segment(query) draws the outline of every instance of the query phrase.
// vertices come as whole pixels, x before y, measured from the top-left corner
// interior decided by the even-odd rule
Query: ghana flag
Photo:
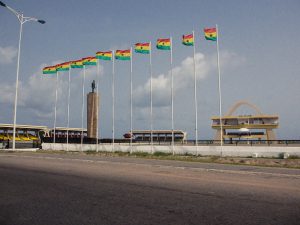
[[[104,51],[98,51],[96,54],[96,58],[103,60],[112,60],[112,51],[108,51],[102,52]]]
[[[55,74],[57,72],[56,67],[57,66],[51,66],[47,67],[44,67],[43,70],[43,74]]]
[[[95,57],[86,57],[82,59],[83,63],[83,65],[97,65],[97,58]]]
[[[188,46],[193,46],[194,44],[194,39],[193,34],[189,34],[187,35],[183,35],[182,38],[182,44]]]
[[[56,70],[59,71],[68,71],[70,68],[70,62],[66,62],[61,64],[56,65]]]
[[[171,42],[170,38],[166,39],[157,39],[157,46],[156,44],[157,49],[164,50],[171,50]]]
[[[126,50],[116,50],[116,52],[115,59],[120,60],[130,60],[131,58],[131,53],[130,49]]]
[[[71,64],[71,68],[83,68],[83,61],[81,60],[74,60],[76,61],[72,61]]]
[[[136,43],[135,46],[135,51],[136,53],[149,54],[150,52],[150,43]]]
[[[206,28],[204,29],[205,39],[207,40],[216,41],[217,39],[217,32],[216,28]]]

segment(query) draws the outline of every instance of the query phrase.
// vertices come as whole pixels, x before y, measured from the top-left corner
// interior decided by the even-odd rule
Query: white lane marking
[[[217,169],[209,169],[205,168],[189,167],[180,166],[160,165],[155,165],[139,163],[121,162],[117,162],[100,160],[82,159],[57,157],[43,156],[34,156],[16,155],[10,154],[12,155],[1,155],[0,153],[0,157],[18,157],[22,158],[43,159],[57,160],[68,161],[74,161],[81,162],[94,163],[105,164],[126,165],[144,166],[151,167],[156,167],[164,169],[185,169],[194,171],[211,172],[226,173],[230,174],[251,175],[257,175],[268,176],[285,177],[296,178],[300,179],[300,175],[291,174],[277,173],[266,172],[250,171],[227,170]]]

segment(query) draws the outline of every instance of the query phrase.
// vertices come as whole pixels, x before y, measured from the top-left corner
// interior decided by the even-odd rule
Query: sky
[[[30,17],[35,17],[47,21],[44,25],[34,22],[24,23],[20,61],[19,96],[17,116],[17,124],[45,125],[53,128],[55,93],[55,75],[42,75],[42,67],[94,55],[98,51],[125,49],[132,47],[134,43],[151,41],[153,45],[152,60],[153,84],[153,129],[171,129],[170,64],[170,55],[168,51],[161,51],[154,48],[157,38],[173,38],[174,115],[174,128],[187,131],[189,139],[195,139],[194,73],[193,75],[193,48],[181,45],[181,36],[195,31],[198,114],[198,139],[212,139],[215,133],[211,126],[211,117],[219,114],[218,77],[216,42],[205,41],[202,28],[219,26],[220,62],[223,116],[238,101],[247,101],[257,106],[263,113],[279,115],[279,128],[275,131],[278,139],[300,139],[300,59],[299,55],[300,19],[300,0],[222,0],[218,1],[204,0],[159,0],[104,0],[100,1],[94,0],[51,0],[2,0],[6,4]],[[0,11],[0,123],[12,123],[19,33],[19,22],[11,12],[1,6]],[[150,129],[149,55],[133,54],[133,129]],[[120,137],[130,130],[130,63],[125,61],[116,61],[115,66],[115,127],[116,137]],[[99,85],[100,99],[100,136],[104,138],[112,138],[112,63],[101,61]],[[81,69],[71,71],[71,80],[70,127],[81,127],[82,83],[83,74]],[[57,116],[57,126],[67,126],[67,107],[68,73],[59,73],[59,80]],[[86,74],[85,94],[91,91],[91,81],[97,78],[97,67],[89,67]],[[245,105],[237,110],[236,115],[256,114],[254,110]]]

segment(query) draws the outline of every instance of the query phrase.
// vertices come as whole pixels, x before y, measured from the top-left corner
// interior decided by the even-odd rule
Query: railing
[[[300,147],[300,140],[268,140],[270,141],[264,140],[233,140],[231,141],[226,139],[223,143],[224,146],[277,146]],[[41,145],[40,141],[33,141],[31,142],[16,142],[16,148],[41,148]],[[217,140],[198,140],[198,146],[220,146],[220,140],[216,141]],[[174,142],[176,146],[195,146],[195,140],[191,140],[185,141],[178,140]],[[130,145],[130,139],[115,139],[114,142],[115,145]],[[11,141],[0,141],[0,148],[4,149],[8,149],[12,147]],[[170,141],[154,141],[153,144],[163,146],[170,145],[173,143]],[[132,143],[134,145],[151,145],[150,141],[141,141],[133,140]],[[96,144],[98,140],[90,138],[84,138],[83,143],[86,144]],[[79,138],[69,138],[69,144],[81,144],[81,139]],[[98,142],[100,144],[112,144],[112,139],[99,139]],[[43,137],[41,142],[48,143],[52,143],[54,138],[49,137]],[[56,138],[56,143],[66,143],[68,139],[64,138]]]

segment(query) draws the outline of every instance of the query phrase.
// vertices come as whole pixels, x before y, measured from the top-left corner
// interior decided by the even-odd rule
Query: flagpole
[[[197,95],[197,85],[196,68],[196,62],[195,57],[196,53],[195,40],[195,33],[194,31],[192,32],[194,41],[193,48],[193,53],[194,69],[194,92],[195,110],[195,139],[196,151],[196,155],[198,155],[198,112]]]
[[[172,41],[172,37],[170,37],[171,46],[170,53],[170,60],[171,72],[170,70],[171,74],[171,112],[172,128],[172,149],[173,155],[175,155],[174,142],[174,92],[173,88],[174,90],[173,83],[173,73],[172,69],[173,59],[173,50]]]
[[[222,158],[222,154],[223,138],[223,133],[222,116],[222,104],[221,87],[221,78],[220,67],[219,50],[219,39],[218,26],[216,23],[217,40],[217,54],[218,70],[218,78],[219,94],[219,109],[220,123],[221,135],[220,139],[221,145],[221,156]]]
[[[68,82],[68,98],[67,103],[68,101],[67,106],[67,151],[69,151],[69,130],[70,118],[69,120],[70,114],[70,92],[71,76],[71,65],[69,69]]]
[[[84,96],[85,88],[84,90],[85,78],[85,65],[83,65],[83,74],[82,89],[82,103],[81,118],[82,127],[81,136],[81,151],[83,151],[83,141],[84,137],[83,139],[84,131],[83,133],[84,121]]]
[[[132,153],[132,141],[133,135],[132,137],[133,127],[133,106],[132,95],[133,83],[132,79],[133,69],[133,61],[132,46],[130,49],[131,58],[130,63],[130,153]]]
[[[96,152],[100,151],[99,150],[99,145],[98,147],[99,142],[98,138],[99,140],[99,111],[100,103],[99,98],[100,100],[99,95],[99,89],[98,85],[99,87],[100,75],[100,64],[99,66],[100,61],[98,58],[97,65],[97,82],[96,86],[97,85],[96,89],[97,91],[98,100],[97,115],[98,118],[97,123],[97,133],[96,148]],[[97,101],[97,98],[96,99]]]
[[[150,41],[150,53],[149,58],[150,74],[150,139],[151,151],[151,155],[153,152],[153,103],[152,86],[152,45]]]
[[[115,78],[115,55],[113,50],[112,53],[112,151],[114,151],[114,147],[115,131],[115,117],[114,119],[115,115],[115,95],[114,90],[115,86],[114,82]]]
[[[57,111],[57,107],[58,91],[58,71],[56,71],[56,87],[55,96],[55,100],[54,115],[54,133],[53,142],[55,145],[56,141],[56,127]]]

